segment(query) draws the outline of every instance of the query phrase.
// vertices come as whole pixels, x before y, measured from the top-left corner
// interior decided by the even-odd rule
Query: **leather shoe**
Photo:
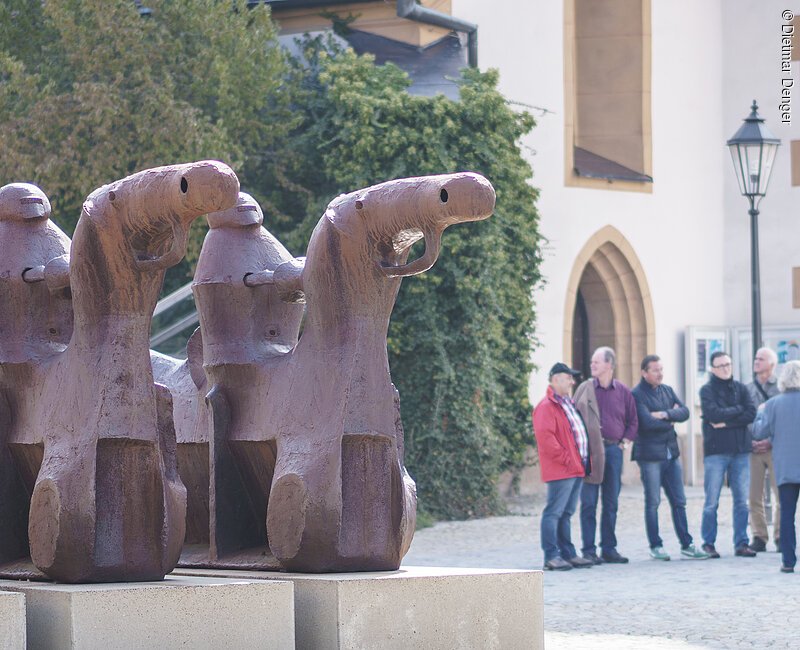
[[[624,564],[629,562],[628,558],[625,557],[618,553],[616,549],[610,550],[612,551],[602,553],[602,558],[604,562],[614,564]]]
[[[567,560],[574,568],[591,568],[594,566],[594,562],[592,560],[576,556],[572,557]]]
[[[702,550],[708,554],[710,559],[719,559],[720,557],[719,553],[716,550],[714,544],[702,544]]]
[[[762,552],[766,552],[767,548],[765,540],[761,538],[756,536],[754,537],[752,543],[748,546],[751,550],[757,553]]]
[[[571,563],[567,561],[560,557],[556,557],[544,563],[544,570],[558,571],[562,571],[571,570],[573,567]]]
[[[751,549],[748,545],[742,544],[735,549],[735,556],[742,557],[754,557],[757,555],[756,552]]]
[[[791,567],[782,565],[780,569],[781,573],[793,573],[794,571],[794,567]]]
[[[599,557],[598,557],[596,553],[592,552],[583,552],[583,558],[590,561],[595,565],[599,565],[603,564],[603,560]]]

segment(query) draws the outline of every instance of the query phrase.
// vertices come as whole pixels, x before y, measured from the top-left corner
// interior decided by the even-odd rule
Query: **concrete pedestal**
[[[179,569],[180,574],[234,577],[245,579],[289,580],[294,583],[295,605],[295,633],[298,649],[311,650],[376,648],[383,650],[418,648],[423,649],[543,649],[543,583],[541,571],[530,571],[413,567],[403,567],[399,571],[382,573],[306,574]]]
[[[294,627],[293,588],[291,582],[236,579],[168,576],[164,582],[78,585],[7,581],[0,581],[0,589],[24,593],[27,612],[28,650],[61,650],[153,648],[163,649],[174,648],[260,648],[295,649]]]
[[[0,591],[0,650],[25,650],[26,644],[25,599],[24,594]]]

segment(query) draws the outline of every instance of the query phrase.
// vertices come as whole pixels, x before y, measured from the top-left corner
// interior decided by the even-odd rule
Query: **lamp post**
[[[758,229],[759,202],[765,196],[775,157],[780,141],[764,126],[764,119],[757,114],[758,105],[754,99],[751,112],[734,136],[727,141],[742,195],[748,198],[750,206],[751,250],[752,348],[753,353],[762,346],[759,262]]]

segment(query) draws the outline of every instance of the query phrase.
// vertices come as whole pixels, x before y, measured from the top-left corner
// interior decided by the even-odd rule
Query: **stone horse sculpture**
[[[47,576],[65,582],[139,581],[160,579],[177,564],[184,537],[186,492],[177,472],[171,396],[166,387],[154,385],[148,349],[150,322],[166,268],[178,263],[184,254],[189,225],[197,216],[234,205],[238,191],[238,179],[229,167],[214,160],[145,170],[94,191],[86,200],[73,238],[69,266],[69,283],[74,311],[74,330],[67,349],[29,360],[36,381],[15,386],[4,383],[7,407],[0,438],[6,440],[31,497],[27,522],[31,560]],[[47,279],[49,263],[26,272]],[[0,371],[5,376],[11,365],[3,361]],[[10,244],[0,239],[3,250]]]
[[[72,310],[68,279],[68,253],[71,239],[50,220],[51,206],[46,195],[36,186],[24,183],[15,183],[0,187],[0,326],[0,564],[28,556],[27,522],[28,518],[26,487],[30,489],[35,479],[35,473],[24,482],[14,465],[9,444],[12,412],[18,412],[40,378],[40,363],[64,350],[72,334]],[[41,446],[31,446],[29,450],[37,463],[41,463]]]
[[[208,475],[209,545],[207,554],[185,553],[181,564],[203,566],[279,568],[311,572],[397,570],[412,540],[416,514],[416,487],[403,466],[403,436],[398,395],[389,373],[386,340],[389,320],[402,278],[428,270],[438,258],[442,231],[452,224],[490,217],[496,196],[490,183],[478,174],[462,173],[392,181],[340,196],[331,203],[311,236],[306,258],[293,259],[283,247],[252,219],[247,196],[233,212],[208,216],[212,228],[204,244],[195,276],[194,291],[199,314],[210,426],[206,434],[210,450],[207,468],[198,463],[182,465],[182,479],[189,485],[199,485]],[[425,237],[425,253],[418,259],[407,263],[411,245]],[[308,305],[302,337],[297,341],[300,312],[295,303],[304,300]],[[179,446],[189,441],[178,431]]]

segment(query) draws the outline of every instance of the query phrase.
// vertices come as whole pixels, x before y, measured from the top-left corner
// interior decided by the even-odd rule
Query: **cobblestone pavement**
[[[781,559],[770,539],[769,551],[751,559],[733,556],[730,492],[724,487],[718,514],[719,528],[716,546],[722,559],[699,561],[681,560],[665,497],[659,509],[661,535],[673,560],[661,563],[650,559],[644,530],[643,499],[640,486],[626,486],[621,493],[617,528],[618,550],[631,559],[629,565],[604,565],[585,570],[544,573],[545,644],[548,649],[593,650],[601,648],[671,650],[702,648],[800,648],[800,634],[797,630],[800,574],[783,574],[779,571]],[[544,560],[539,544],[539,516],[543,507],[543,496],[515,504],[516,515],[461,522],[443,522],[417,532],[410,550],[403,563],[410,566],[437,566],[541,569]],[[702,543],[699,532],[703,500],[702,487],[687,488],[689,530],[698,546]],[[576,512],[572,527],[573,540],[579,548],[580,535]]]

